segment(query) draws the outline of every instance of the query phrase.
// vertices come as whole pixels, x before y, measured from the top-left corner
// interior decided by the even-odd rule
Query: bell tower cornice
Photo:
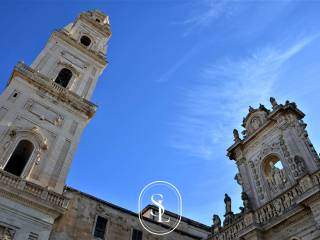
[[[50,95],[54,97],[58,100],[62,102],[83,114],[89,119],[93,117],[96,111],[97,107],[95,104],[67,89],[62,87],[51,79],[29,67],[21,62],[16,65],[8,83],[9,86],[11,80],[17,77],[32,84],[35,87],[46,92],[50,93]]]

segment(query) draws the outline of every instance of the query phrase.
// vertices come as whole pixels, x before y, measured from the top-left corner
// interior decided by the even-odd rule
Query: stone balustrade
[[[319,171],[310,176],[307,175],[299,180],[300,181],[296,185],[289,189],[278,197],[261,207],[253,211],[245,213],[241,213],[241,215],[236,218],[232,224],[221,227],[218,233],[212,234],[209,238],[209,240],[231,240],[236,239],[249,229],[252,227],[257,227],[262,228],[269,223],[278,218],[284,215],[297,206],[299,199],[308,193],[308,191],[312,189],[320,184],[320,171]]]
[[[2,170],[0,170],[0,185],[2,185],[10,187],[15,189],[19,192],[23,192],[25,194],[32,195],[30,196],[34,197],[39,200],[42,200],[46,202],[52,206],[52,207],[57,208],[67,209],[69,201],[70,200],[60,194],[50,191],[45,188],[31,182],[29,182],[21,178],[6,172]]]

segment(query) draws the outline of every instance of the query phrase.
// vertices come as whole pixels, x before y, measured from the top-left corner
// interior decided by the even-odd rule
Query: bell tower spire
[[[30,67],[23,63],[19,63],[15,68],[8,84],[0,99],[1,106],[0,111],[1,126],[0,131],[0,169],[22,178],[40,185],[58,193],[62,193],[68,171],[82,131],[96,111],[96,105],[89,101],[97,81],[107,64],[106,58],[107,44],[111,35],[108,17],[99,11],[89,11],[80,14],[75,21],[62,29],[53,32],[47,44]]]

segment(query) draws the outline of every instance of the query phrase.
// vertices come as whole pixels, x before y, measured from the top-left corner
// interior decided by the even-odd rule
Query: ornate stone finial
[[[254,111],[254,107],[253,109],[250,105],[249,108],[249,112],[253,112]]]
[[[239,136],[239,133],[237,129],[234,129],[233,131],[234,141],[236,142],[240,142],[241,140]]]
[[[248,211],[251,210],[251,205],[250,200],[246,192],[242,192],[241,196],[242,202],[243,200],[244,211]]]
[[[272,109],[276,109],[274,108],[278,107],[278,104],[274,97],[270,97],[270,102],[272,106]]]

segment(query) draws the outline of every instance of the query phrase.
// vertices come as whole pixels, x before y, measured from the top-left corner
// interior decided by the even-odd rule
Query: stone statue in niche
[[[296,166],[296,170],[299,176],[300,175],[302,174],[305,173],[305,166],[303,158],[299,156],[295,156],[294,158],[294,162]]]
[[[273,187],[282,189],[287,181],[286,177],[285,176],[284,170],[282,169],[277,168],[273,162],[268,163],[270,164],[271,171],[270,172],[270,181],[273,186]]]

